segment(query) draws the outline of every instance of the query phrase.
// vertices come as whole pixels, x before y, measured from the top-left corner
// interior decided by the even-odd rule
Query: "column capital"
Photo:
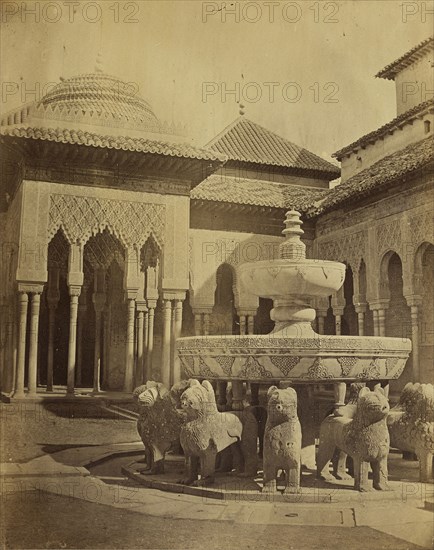
[[[143,312],[143,313],[148,311],[147,304],[145,300],[136,300],[136,308],[137,312]]]
[[[134,300],[137,298],[138,292],[138,288],[129,288],[125,289],[125,296],[127,300]]]
[[[73,284],[72,285],[68,285],[69,287],[69,294],[72,298],[72,296],[76,296],[79,297],[81,293],[81,285],[77,285]]]
[[[186,294],[187,293],[183,290],[165,290],[163,289],[162,293],[164,301],[165,300],[176,300],[181,301],[185,300]]]
[[[333,313],[333,315],[338,316],[343,316],[344,314],[344,307],[342,306],[334,306],[332,307]]]
[[[241,310],[237,310],[237,315],[239,316],[243,316],[247,317],[249,316],[253,316],[253,317],[257,315],[257,309],[251,310],[239,309]]]
[[[18,282],[18,293],[23,293],[42,294],[44,288],[44,284],[32,283],[26,283]]]
[[[356,313],[366,313],[368,309],[368,304],[366,303],[354,303],[354,306]]]
[[[407,295],[405,296],[404,296],[408,306],[411,307],[419,307],[421,306],[423,302],[423,298],[419,295]]]
[[[383,310],[388,309],[390,300],[388,299],[378,299],[380,300],[375,300],[369,301],[369,309],[373,311],[376,310]]]

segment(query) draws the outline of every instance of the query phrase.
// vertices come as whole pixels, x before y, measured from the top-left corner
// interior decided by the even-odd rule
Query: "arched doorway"
[[[268,334],[274,329],[275,323],[271,320],[270,315],[271,311],[273,308],[273,300],[259,297],[259,306],[255,317],[254,324],[254,328],[255,334]]]
[[[421,302],[419,310],[419,362],[420,382],[425,383],[432,383],[434,376],[434,367],[433,363],[434,351],[434,333],[433,329],[434,315],[434,245],[430,243],[423,243],[419,248],[415,257],[415,276],[416,290],[421,298]]]
[[[84,261],[88,267],[85,271],[85,285],[88,289],[86,296],[86,314],[83,329],[84,338],[81,362],[82,380],[87,382],[91,379],[94,390],[122,390],[125,373],[127,315],[127,308],[124,298],[124,287],[125,251],[119,240],[105,228],[102,232],[91,237],[84,246]]]
[[[210,322],[210,334],[220,335],[235,334],[239,334],[239,320],[235,306],[235,300],[233,288],[234,286],[234,277],[233,268],[228,264],[221,264],[217,270],[216,277],[216,288],[214,298],[214,305]]]
[[[67,283],[68,265],[68,259],[70,248],[62,230],[60,228],[49,243],[47,261],[48,281],[44,288],[41,298],[41,303],[38,342],[38,385],[46,386],[48,391],[52,390],[54,385],[65,386],[67,381],[68,347],[69,333],[70,299]]]
[[[353,272],[350,266],[347,266],[343,289],[343,292],[345,301],[344,312],[341,324],[341,335],[355,335],[358,333],[357,316],[353,302],[354,290]]]
[[[381,288],[382,296],[389,297],[389,302],[385,314],[385,335],[390,337],[411,338],[411,318],[410,311],[403,293],[403,271],[401,259],[397,253],[392,251],[383,258],[381,274]],[[392,382],[391,388],[394,389],[402,388],[407,382],[412,381],[412,362],[411,356],[398,382]]]

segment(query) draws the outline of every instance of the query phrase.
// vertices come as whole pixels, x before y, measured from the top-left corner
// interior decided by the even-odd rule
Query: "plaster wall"
[[[434,50],[426,52],[424,56],[396,75],[395,80],[397,108],[397,115],[401,114],[421,103],[433,98],[434,94],[434,73],[433,69],[434,57]]]
[[[368,168],[381,159],[425,138],[432,138],[434,125],[434,114],[427,114],[421,119],[415,119],[411,124],[407,124],[400,129],[395,129],[392,134],[388,133],[381,139],[377,139],[374,144],[367,144],[365,148],[361,148],[342,159],[341,163],[342,177],[342,183],[356,174]],[[430,122],[430,131],[426,133],[425,121]]]

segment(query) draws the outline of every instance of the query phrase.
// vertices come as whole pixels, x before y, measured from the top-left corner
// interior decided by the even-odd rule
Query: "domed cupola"
[[[107,135],[145,138],[175,141],[186,141],[185,127],[160,121],[153,111],[149,103],[142,98],[138,92],[137,85],[106,74],[97,67],[95,72],[64,79],[37,102],[8,113],[1,121],[1,126],[15,126],[24,124],[32,127],[93,132],[100,135]]]
[[[158,131],[161,125],[158,119],[147,102],[137,94],[136,86],[132,83],[124,82],[118,78],[101,73],[92,73],[72,77],[61,82],[52,90],[42,98],[37,107],[43,106],[59,113],[63,113],[67,116],[73,114],[76,119],[93,119],[96,123],[97,119],[105,120],[108,124],[118,126],[117,122],[122,123],[126,126]]]

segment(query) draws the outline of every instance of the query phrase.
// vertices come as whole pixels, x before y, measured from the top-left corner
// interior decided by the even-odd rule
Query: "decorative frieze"
[[[385,251],[390,249],[396,251],[401,251],[401,223],[399,219],[394,219],[394,220],[380,224],[376,228],[376,239],[377,253],[381,253]]]
[[[54,194],[50,197],[48,233],[49,241],[61,226],[70,244],[79,242],[84,244],[91,236],[101,232],[106,228],[118,238],[125,247],[142,246],[152,233],[161,248],[164,241],[165,217],[165,205],[88,197],[81,197],[72,195]]]
[[[352,233],[343,235],[335,239],[318,243],[318,255],[324,260],[347,262],[354,270],[358,271],[361,260],[365,257],[366,251],[366,231],[359,231]]]
[[[431,210],[427,210],[411,217],[409,221],[410,233],[411,238],[412,242],[416,247],[424,242],[432,242],[434,234],[433,214]]]

